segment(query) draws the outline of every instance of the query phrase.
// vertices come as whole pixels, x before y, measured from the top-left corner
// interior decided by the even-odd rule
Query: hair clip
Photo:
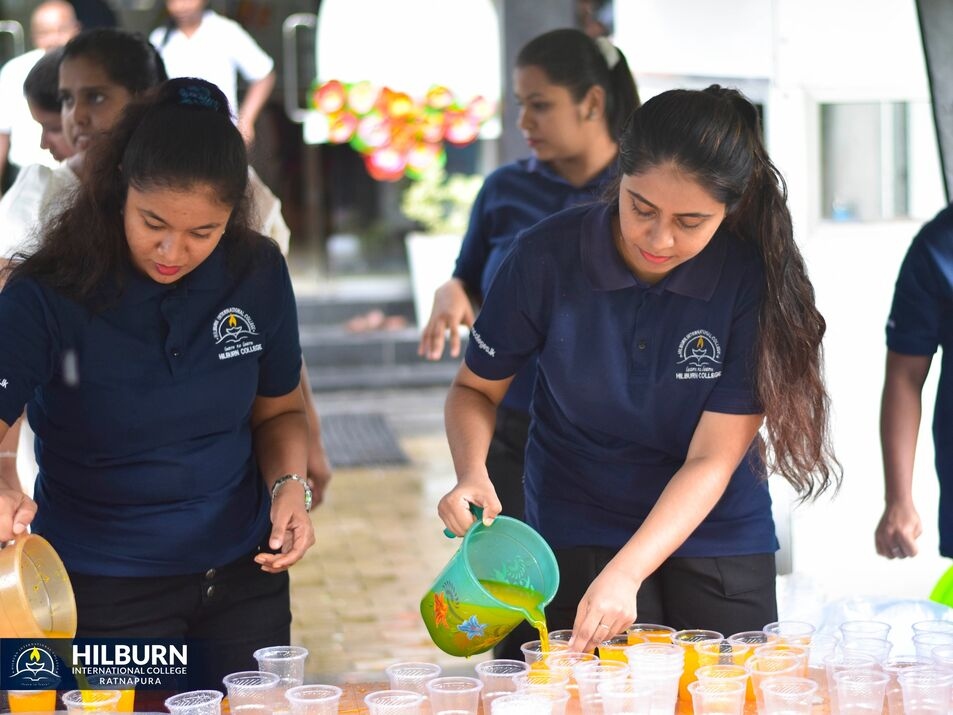
[[[195,85],[191,85],[178,88],[179,102],[180,105],[197,106],[217,111],[221,110],[220,103],[214,98],[206,87]]]

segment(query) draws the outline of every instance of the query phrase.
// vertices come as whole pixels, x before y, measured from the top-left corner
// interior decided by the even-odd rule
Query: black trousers
[[[252,560],[257,551],[232,563],[197,574],[163,577],[110,577],[70,574],[78,611],[78,637],[185,639],[189,645],[187,689],[213,689],[225,692],[222,677],[233,672],[259,669],[252,653],[260,647],[290,644],[291,617],[288,573],[267,574]],[[136,710],[163,712],[162,700],[170,693],[143,689],[136,692]]]
[[[669,558],[643,583],[637,596],[638,622],[666,625],[678,630],[691,629],[716,630],[726,637],[742,631],[757,630],[777,619],[775,558],[773,553],[739,556],[695,558]],[[599,547],[582,547],[555,551],[560,573],[560,585],[557,595],[546,609],[547,623],[550,630],[572,628],[576,615],[576,610],[587,588],[615,554],[615,550]]]

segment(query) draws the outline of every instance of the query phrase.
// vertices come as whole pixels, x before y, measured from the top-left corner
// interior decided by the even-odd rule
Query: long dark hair
[[[839,486],[842,470],[833,453],[829,429],[829,399],[822,376],[822,341],[827,325],[815,305],[815,297],[802,256],[795,241],[785,182],[764,149],[757,110],[740,92],[713,85],[703,91],[671,90],[652,98],[633,114],[621,137],[619,158],[621,174],[636,175],[669,162],[698,182],[714,198],[726,205],[725,227],[744,241],[756,246],[764,266],[764,292],[761,306],[755,382],[758,397],[765,414],[766,444],[764,457],[769,469],[782,475],[804,499],[819,495],[832,485]]]
[[[81,57],[89,60],[102,68],[111,81],[122,86],[133,95],[138,95],[168,79],[165,66],[158,52],[141,33],[124,31],[112,28],[93,28],[79,33],[64,46],[61,61]]]
[[[567,88],[575,102],[579,102],[593,86],[601,86],[605,93],[606,101],[605,120],[612,140],[618,140],[625,122],[629,116],[640,104],[636,83],[625,57],[621,51],[604,38],[594,40],[583,32],[575,29],[557,29],[535,37],[520,50],[515,63],[516,67],[538,66],[545,72],[551,83]]]
[[[117,296],[130,261],[122,214],[129,185],[139,190],[160,189],[186,190],[200,184],[211,186],[221,203],[234,208],[222,240],[232,262],[249,256],[254,241],[261,239],[250,229],[247,192],[248,170],[244,141],[231,119],[227,100],[216,86],[201,79],[181,78],[167,81],[142,98],[127,105],[116,125],[89,159],[88,172],[72,203],[44,229],[39,249],[30,257],[18,256],[10,280],[28,276],[37,278],[61,293],[93,309],[99,309]]]
[[[63,55],[63,47],[56,47],[46,52],[36,63],[26,76],[23,85],[24,96],[33,104],[46,112],[59,112],[61,107],[58,84],[58,72],[59,64]]]

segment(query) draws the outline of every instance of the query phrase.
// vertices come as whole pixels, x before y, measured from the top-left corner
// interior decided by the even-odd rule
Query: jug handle
[[[471,513],[475,516],[478,521],[482,520],[483,511],[483,507],[474,504],[470,504],[469,506]],[[456,534],[448,528],[446,528],[442,531],[447,538],[455,538]]]

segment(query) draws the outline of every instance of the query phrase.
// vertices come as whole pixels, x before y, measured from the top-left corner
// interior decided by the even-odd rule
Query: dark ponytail
[[[725,227],[757,249],[764,265],[764,292],[761,306],[755,382],[757,394],[765,413],[766,451],[764,457],[770,472],[780,473],[805,500],[840,484],[841,468],[834,455],[830,439],[830,407],[822,372],[822,340],[827,326],[816,307],[814,291],[794,237],[785,181],[764,150],[758,114],[754,106],[739,92],[714,85],[703,91],[673,90],[654,97],[634,113],[620,141],[620,172],[633,176],[670,162],[699,182],[712,197],[726,205]]]
[[[594,40],[583,32],[575,29],[557,29],[538,36],[524,46],[516,58],[516,67],[536,66],[542,69],[552,83],[568,89],[574,101],[579,102],[593,86],[603,87],[606,99],[605,117],[609,133],[614,141],[618,140],[626,120],[640,104],[638,92],[634,78],[623,53],[604,37]]]

